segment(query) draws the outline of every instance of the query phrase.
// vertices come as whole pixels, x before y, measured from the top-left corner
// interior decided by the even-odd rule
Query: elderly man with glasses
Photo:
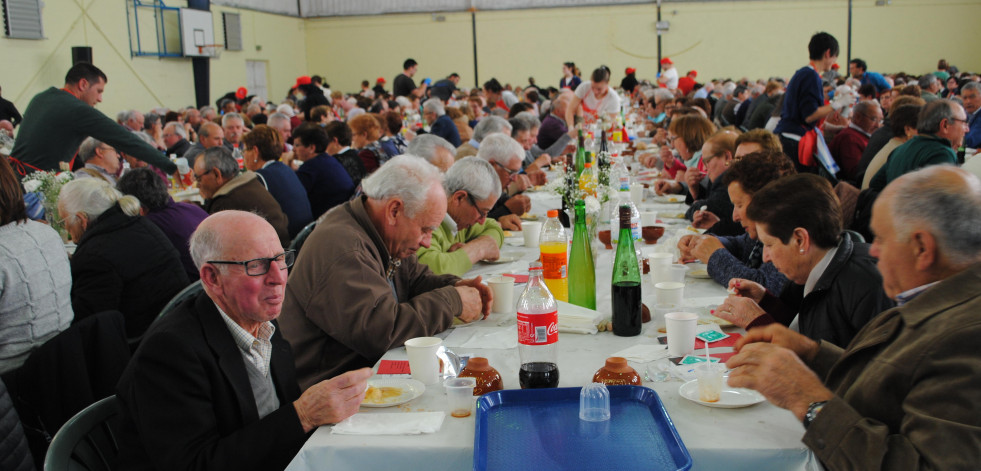
[[[157,321],[130,362],[117,388],[122,412],[119,463],[120,469],[174,469],[197,470],[234,469],[284,469],[317,426],[341,421],[357,412],[372,371],[363,368],[311,386],[301,395],[296,380],[290,347],[280,334],[276,321],[284,301],[287,272],[296,255],[284,250],[273,227],[258,215],[241,211],[224,211],[203,221],[191,238],[190,250],[199,272],[204,292],[178,306],[174,312]]]
[[[75,178],[99,178],[104,180],[111,185],[115,186],[122,165],[122,158],[115,148],[93,137],[87,137],[79,147],[78,156],[84,163],[84,167],[79,169],[74,172]]]
[[[223,146],[208,148],[193,166],[193,177],[198,183],[199,193],[204,200],[204,208],[210,215],[225,210],[238,210],[254,212],[264,217],[275,229],[284,247],[291,241],[288,230],[288,219],[277,201],[257,178],[257,174],[251,171],[241,172],[237,163],[231,152]]]
[[[457,162],[445,173],[444,187],[447,197],[447,211],[442,223],[433,233],[430,247],[421,247],[416,253],[420,262],[428,265],[433,272],[439,274],[447,273],[462,276],[479,260],[496,260],[500,254],[500,248],[503,241],[503,232],[499,224],[493,219],[487,219],[488,212],[492,209],[501,192],[500,182],[490,163],[472,155]]]

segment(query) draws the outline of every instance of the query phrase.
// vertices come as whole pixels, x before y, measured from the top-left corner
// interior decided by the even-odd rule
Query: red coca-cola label
[[[525,345],[544,345],[556,343],[558,338],[557,317],[557,310],[550,313],[540,314],[528,314],[517,312],[518,342]]]

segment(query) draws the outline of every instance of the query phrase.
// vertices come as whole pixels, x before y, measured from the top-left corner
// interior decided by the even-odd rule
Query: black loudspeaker
[[[72,65],[82,62],[93,63],[92,48],[88,46],[76,46],[72,48]]]

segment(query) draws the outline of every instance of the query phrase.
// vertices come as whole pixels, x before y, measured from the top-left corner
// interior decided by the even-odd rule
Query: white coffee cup
[[[513,298],[514,292],[514,279],[503,275],[499,275],[488,278],[487,283],[491,289],[493,296],[492,312],[509,314],[514,312],[514,302]]]
[[[641,226],[646,227],[653,226],[657,224],[656,220],[657,212],[655,211],[640,211],[641,221]]]
[[[433,384],[439,381],[439,361],[436,354],[438,349],[442,342],[442,339],[435,337],[417,337],[404,342],[408,358],[412,378],[425,384]]]
[[[522,221],[522,235],[523,233],[525,247],[530,248],[535,248],[539,247],[539,238],[543,223],[535,221]]]
[[[669,355],[672,357],[682,357],[694,352],[697,318],[697,314],[686,312],[672,312],[665,314],[665,322],[667,334],[668,348]]]
[[[655,284],[655,295],[657,304],[669,304],[682,305],[683,295],[685,283],[681,282],[667,281],[669,282],[659,282]]]
[[[644,191],[644,187],[639,184],[634,184],[630,189],[630,197],[635,206],[640,206],[643,201]]]

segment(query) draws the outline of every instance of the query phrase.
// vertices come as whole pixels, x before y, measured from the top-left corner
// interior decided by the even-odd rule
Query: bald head
[[[279,239],[275,229],[263,218],[254,213],[243,211],[229,210],[218,212],[208,217],[200,223],[190,239],[190,252],[195,265],[199,270],[210,260],[236,260],[232,256],[236,248],[258,241],[268,239],[278,245]]]

